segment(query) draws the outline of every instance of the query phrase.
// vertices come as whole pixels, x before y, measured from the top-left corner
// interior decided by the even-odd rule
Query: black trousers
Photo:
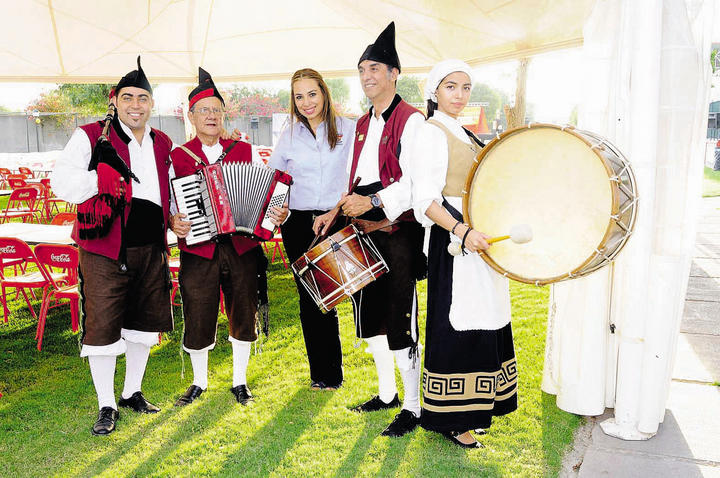
[[[325,314],[322,313],[296,275],[294,277],[299,296],[300,319],[302,327],[310,369],[311,381],[322,382],[329,386],[338,386],[343,382],[342,355],[337,313],[334,309]],[[292,210],[290,216],[281,229],[284,245],[291,264],[307,251],[315,236],[312,227],[315,216],[325,211],[312,211]]]

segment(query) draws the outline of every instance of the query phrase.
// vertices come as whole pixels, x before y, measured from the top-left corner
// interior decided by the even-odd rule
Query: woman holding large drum
[[[314,70],[307,68],[296,71],[291,78],[290,123],[281,136],[268,165],[274,168],[286,171],[294,177],[289,204],[291,214],[281,228],[284,245],[290,262],[294,262],[308,250],[315,236],[312,227],[314,218],[333,208],[340,199],[347,182],[346,164],[355,126],[352,120],[337,115],[332,104],[329,90],[321,75]],[[295,278],[299,296],[300,316],[310,369],[311,388],[315,390],[334,390],[343,382],[342,355],[337,315],[334,309],[326,314],[322,313],[296,276]]]
[[[437,64],[430,73],[424,90],[428,108],[428,119],[417,137],[412,174],[413,184],[413,204],[417,220],[427,227],[431,225],[428,259],[428,298],[423,389],[424,401],[421,424],[424,428],[441,433],[456,444],[466,448],[477,448],[481,446],[470,431],[489,428],[492,417],[506,414],[517,409],[517,375],[511,326],[508,280],[488,266],[477,253],[489,248],[487,235],[466,225],[462,216],[462,192],[467,177],[482,144],[473,134],[463,128],[458,118],[469,100],[472,87],[472,72],[468,65],[458,60],[447,60]],[[463,245],[463,253],[456,256],[449,254],[448,247],[451,242]]]

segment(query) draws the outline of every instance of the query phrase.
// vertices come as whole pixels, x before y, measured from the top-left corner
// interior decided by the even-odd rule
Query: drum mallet
[[[500,236],[487,239],[486,242],[491,245],[493,243],[509,239],[518,244],[522,244],[531,241],[533,237],[532,230],[528,224],[520,224],[511,227],[509,235]],[[447,247],[448,251],[451,255],[456,256],[461,254],[461,244],[456,242],[452,242]]]

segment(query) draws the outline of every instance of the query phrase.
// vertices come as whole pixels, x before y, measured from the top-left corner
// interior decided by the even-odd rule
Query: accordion
[[[176,204],[180,213],[186,214],[186,219],[192,223],[190,232],[186,238],[186,244],[193,245],[211,240],[222,234],[242,233],[263,240],[267,240],[273,238],[275,226],[271,221],[269,215],[270,208],[276,206],[281,207],[286,201],[293,178],[286,173],[270,168],[250,163],[216,163],[205,167],[195,174],[171,180]]]

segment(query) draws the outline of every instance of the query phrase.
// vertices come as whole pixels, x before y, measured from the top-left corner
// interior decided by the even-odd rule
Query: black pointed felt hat
[[[218,98],[224,106],[225,104],[223,98],[215,86],[215,85],[210,74],[202,68],[199,67],[198,79],[199,77],[198,86],[191,91],[188,97],[189,104],[188,108],[192,108],[195,103],[201,99],[214,96]]]
[[[379,35],[374,43],[368,46],[358,61],[358,65],[365,60],[371,60],[386,64],[390,67],[394,67],[401,71],[400,63],[395,44],[395,25],[393,20]]]
[[[137,69],[130,72],[121,78],[114,90],[117,95],[123,87],[135,87],[147,90],[152,95],[152,88],[141,66],[140,59],[140,55],[137,58]]]

